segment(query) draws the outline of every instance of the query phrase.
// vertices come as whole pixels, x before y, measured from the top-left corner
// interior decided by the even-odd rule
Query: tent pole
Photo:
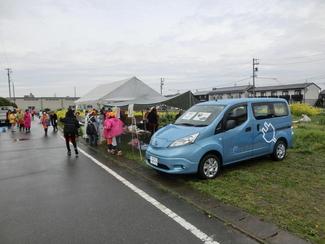
[[[140,158],[141,162],[142,161],[142,157],[141,146],[141,141],[140,143],[138,132],[135,130],[136,137],[138,142],[138,147]],[[135,127],[136,129],[136,118],[134,117],[133,116]]]

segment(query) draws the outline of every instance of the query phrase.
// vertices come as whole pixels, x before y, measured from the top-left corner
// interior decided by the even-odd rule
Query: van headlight
[[[176,147],[185,145],[194,143],[194,142],[198,136],[199,134],[200,133],[195,133],[195,134],[181,138],[176,140],[168,146],[171,147]]]

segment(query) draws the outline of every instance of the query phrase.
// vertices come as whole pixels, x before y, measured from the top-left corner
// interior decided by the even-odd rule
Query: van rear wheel
[[[198,174],[200,178],[205,179],[211,179],[215,178],[218,174],[221,168],[221,162],[218,156],[214,154],[206,154],[201,160],[199,165]]]
[[[287,146],[285,142],[282,140],[278,140],[275,145],[274,148],[272,155],[272,158],[276,161],[280,161],[284,159],[286,155],[287,150]]]

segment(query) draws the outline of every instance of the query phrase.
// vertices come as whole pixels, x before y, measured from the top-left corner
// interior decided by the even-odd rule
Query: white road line
[[[189,231],[195,236],[205,243],[206,244],[219,244],[219,242],[213,240],[213,239],[190,223],[165,206],[142,190],[137,187],[108,167],[87,153],[83,150],[79,148],[80,153],[81,152],[87,157],[114,177],[140,196],[148,202],[154,206],[169,217],[179,224],[184,228]]]

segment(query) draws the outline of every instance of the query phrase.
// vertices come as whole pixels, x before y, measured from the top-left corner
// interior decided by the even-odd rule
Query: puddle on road
[[[13,140],[15,141],[14,142],[24,141],[29,140],[31,139],[29,138],[17,138]]]

